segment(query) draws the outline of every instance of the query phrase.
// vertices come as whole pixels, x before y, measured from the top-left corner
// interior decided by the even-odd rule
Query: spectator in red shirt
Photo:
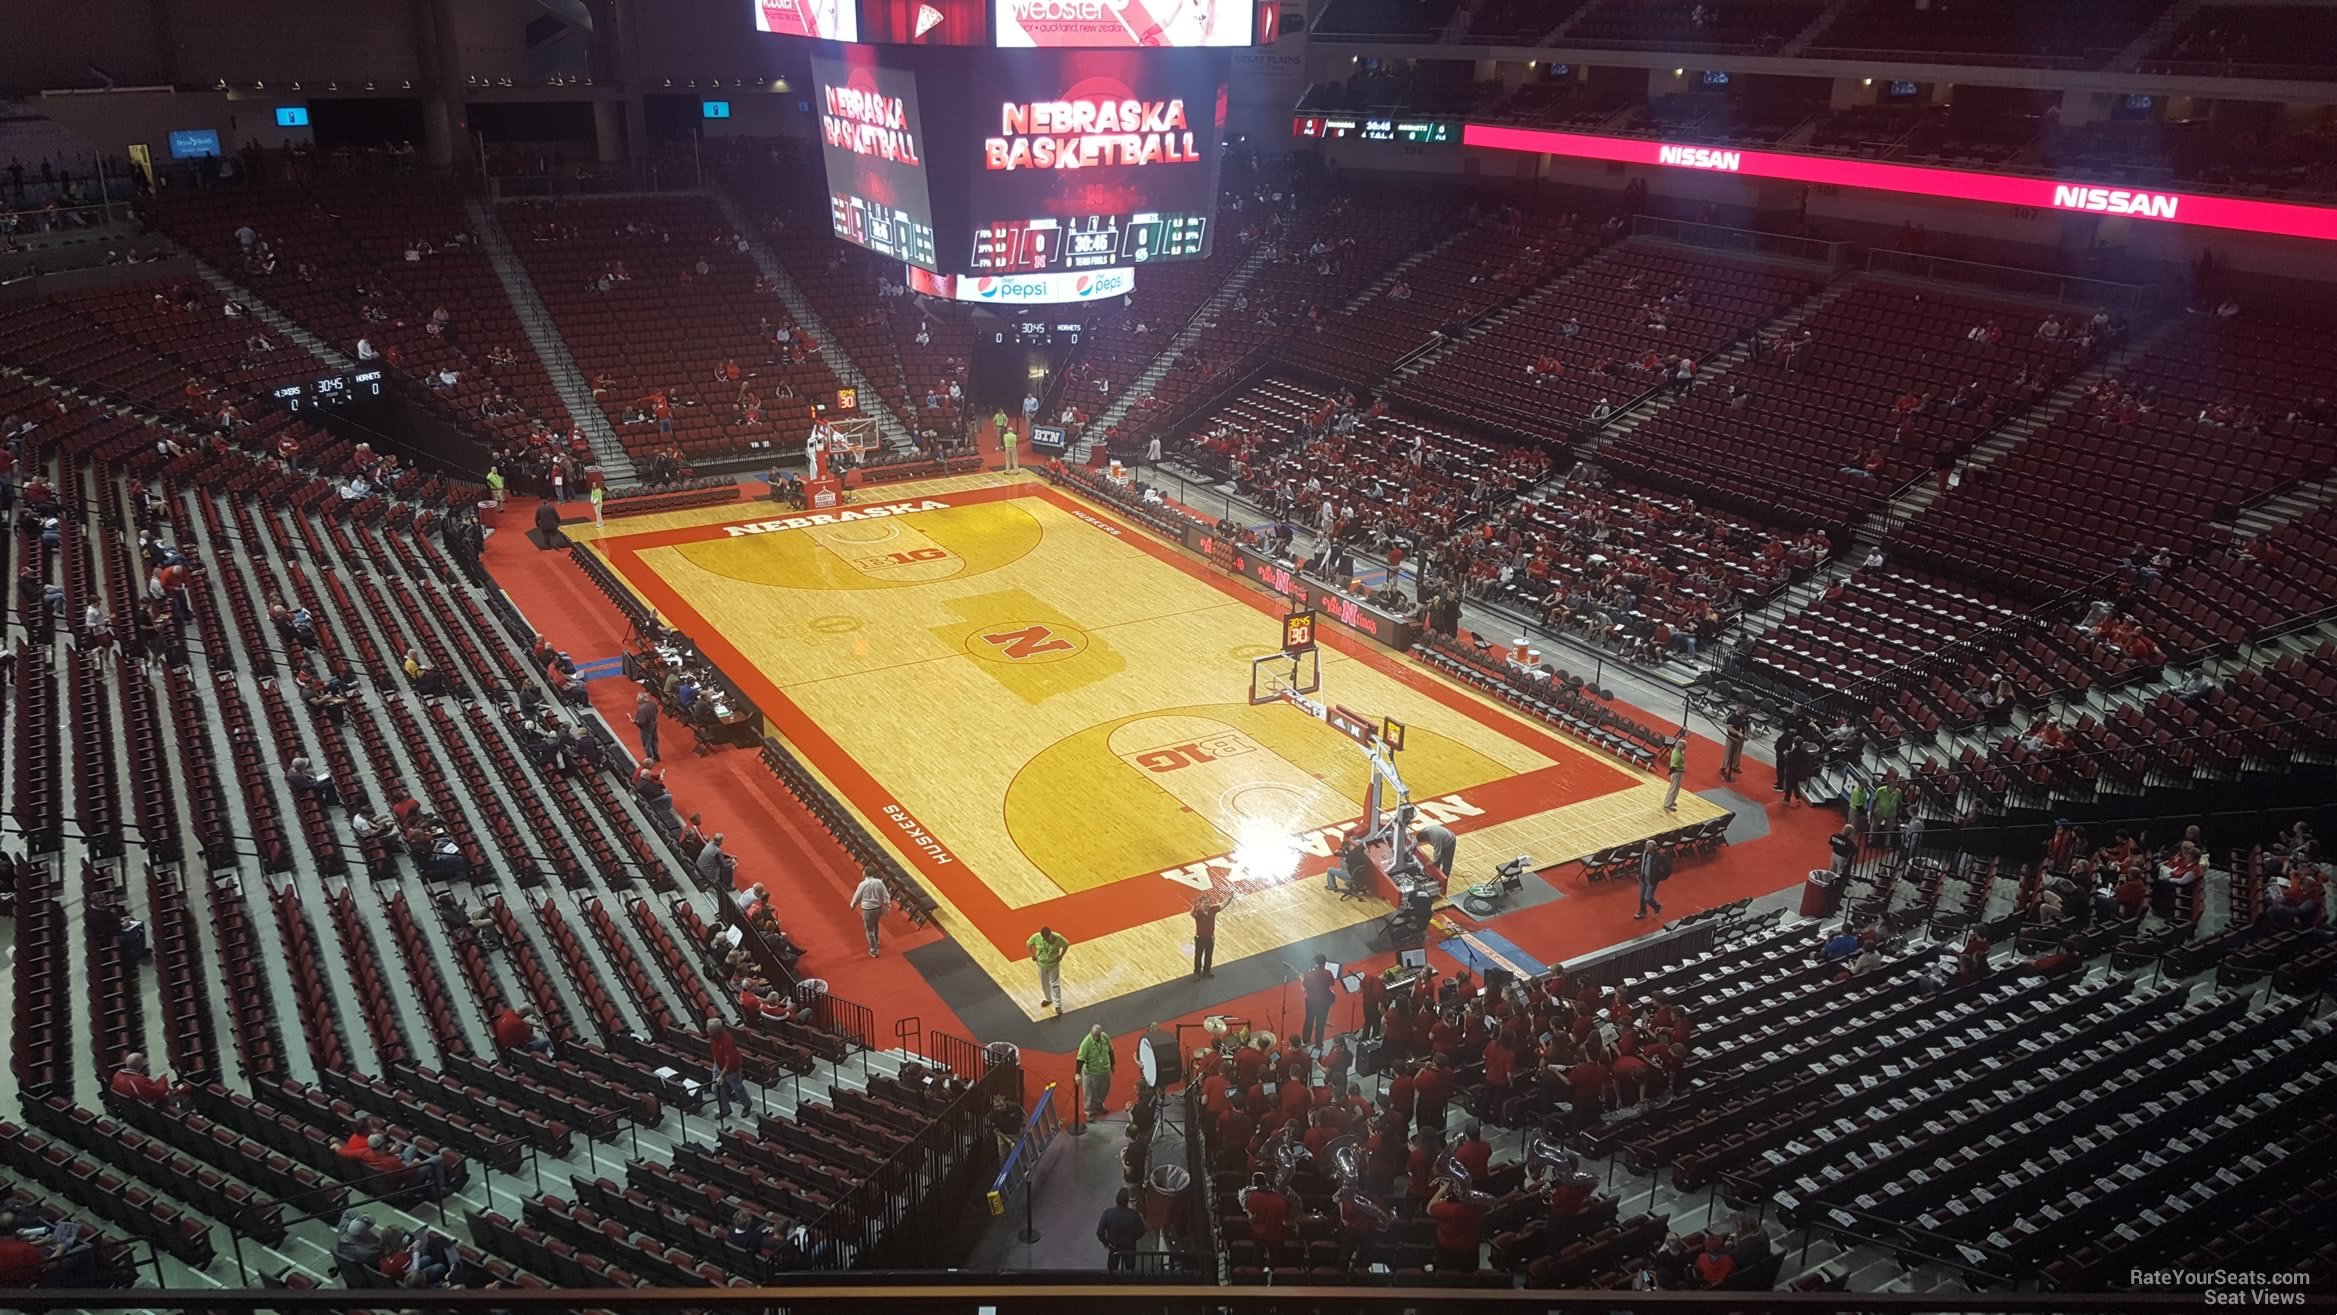
[[[1450,1057],[1439,1055],[1422,1067],[1415,1080],[1414,1121],[1421,1128],[1442,1133],[1445,1126],[1445,1111],[1455,1086],[1456,1078]]]
[[[1385,980],[1377,973],[1368,973],[1363,976],[1361,995],[1361,1003],[1363,1018],[1363,1038],[1367,1040],[1381,1035],[1382,1023],[1386,1000]]]
[[[1427,1214],[1435,1222],[1436,1268],[1438,1272],[1474,1272],[1478,1267],[1482,1238],[1484,1209],[1446,1181],[1440,1181],[1428,1205]]]
[[[123,1068],[115,1073],[110,1082],[110,1089],[117,1097],[150,1105],[171,1104],[187,1090],[186,1084],[173,1084],[165,1078],[158,1079],[150,1075],[147,1057],[141,1052],[133,1052],[125,1057]]]
[[[539,1032],[532,1015],[524,1015],[514,1007],[507,1006],[497,1018],[492,1030],[498,1048],[503,1051],[528,1050],[540,1054],[550,1055],[551,1040]]]
[[[1307,1115],[1311,1102],[1311,1090],[1305,1081],[1282,1081],[1277,1088],[1278,1109],[1288,1117],[1295,1120],[1303,1120]]]
[[[1240,1048],[1234,1056],[1234,1063],[1240,1084],[1246,1088],[1257,1084],[1269,1058],[1267,1051],[1262,1046],[1253,1043]]]
[[[430,1199],[441,1199],[446,1193],[445,1163],[442,1157],[427,1155],[417,1147],[409,1145],[400,1150],[394,1148],[387,1133],[375,1132],[368,1137],[366,1153],[357,1160],[368,1174],[380,1176],[389,1190],[397,1191],[419,1184]]]
[[[1580,1128],[1589,1127],[1598,1121],[1611,1079],[1611,1072],[1606,1062],[1603,1048],[1594,1041],[1584,1047],[1581,1060],[1566,1072],[1566,1082],[1571,1092],[1573,1107],[1573,1126]]]
[[[1454,1148],[1452,1153],[1455,1159],[1468,1174],[1471,1186],[1482,1189],[1488,1176],[1492,1151],[1490,1143],[1484,1138],[1480,1124],[1472,1122],[1466,1126],[1462,1139]]]
[[[1385,1097],[1389,1111],[1396,1117],[1400,1126],[1409,1127],[1415,1110],[1417,1081],[1412,1066],[1408,1063],[1398,1069],[1396,1077],[1388,1084]]]
[[[96,1286],[94,1247],[88,1240],[78,1240],[68,1245],[57,1242],[52,1231],[36,1219],[21,1218],[13,1212],[0,1212],[0,1289],[22,1289],[35,1286],[74,1287]],[[38,1226],[41,1236],[31,1239],[19,1235]]]
[[[1457,1053],[1461,1037],[1461,1027],[1449,1016],[1440,1016],[1429,1028],[1430,1049],[1438,1056],[1450,1056]]]
[[[1492,1088],[1496,1100],[1507,1094],[1515,1069],[1515,1056],[1504,1037],[1497,1034],[1486,1041],[1483,1052],[1484,1075],[1488,1086]]]
[[[1406,1160],[1407,1193],[1414,1215],[1423,1212],[1440,1184],[1434,1173],[1439,1144],[1437,1139],[1424,1131],[1412,1136]]]
[[[1291,1207],[1287,1197],[1271,1185],[1265,1172],[1252,1175],[1252,1185],[1243,1193],[1242,1206],[1250,1222],[1252,1235],[1262,1250],[1281,1247],[1289,1238]]]
[[[737,1038],[720,1018],[709,1018],[704,1026],[709,1048],[711,1079],[718,1101],[718,1119],[727,1122],[734,1098],[743,1116],[751,1114],[752,1107],[743,1079],[743,1062]]]
[[[1306,1047],[1320,1046],[1327,1038],[1330,1015],[1335,1002],[1335,975],[1328,969],[1326,956],[1318,954],[1313,957],[1312,966],[1300,977],[1305,1008],[1300,1041]]]
[[[1693,1262],[1693,1270],[1701,1285],[1708,1288],[1721,1286],[1736,1271],[1736,1262],[1728,1252],[1725,1236],[1717,1230],[1705,1234],[1698,1254]]]
[[[1334,1039],[1323,1061],[1325,1073],[1325,1084],[1334,1097],[1345,1090],[1352,1063],[1352,1057],[1345,1040],[1342,1036]]]

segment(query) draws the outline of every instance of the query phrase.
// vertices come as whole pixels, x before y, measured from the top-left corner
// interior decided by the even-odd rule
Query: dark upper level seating
[[[1963,62],[2072,68],[2099,67],[2144,31],[2168,6],[2172,0],[2093,0],[2081,5],[2036,5],[2014,0],[1957,0],[1917,7],[1902,0],[1855,0],[1821,32],[1803,53],[1810,58],[1853,58],[1861,55],[1934,56]]]
[[[2143,70],[2150,73],[2324,80],[2337,64],[2337,37],[2324,16],[2289,5],[2212,3],[2200,6],[2144,60]]]
[[[1826,10],[1824,0],[1732,0],[1701,3],[1696,0],[1601,0],[1569,26],[1563,42],[1584,47],[1639,47],[1697,52],[1770,53],[1794,37]]]

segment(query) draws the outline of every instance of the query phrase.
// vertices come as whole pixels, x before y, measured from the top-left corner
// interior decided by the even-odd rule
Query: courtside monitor
[[[309,109],[305,106],[278,106],[275,111],[276,126],[289,128],[306,127],[310,126]]]

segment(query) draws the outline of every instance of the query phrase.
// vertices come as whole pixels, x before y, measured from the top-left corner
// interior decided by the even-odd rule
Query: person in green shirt
[[[596,526],[601,526],[605,524],[603,517],[603,505],[606,495],[605,487],[596,480],[590,487],[589,494],[593,515]]]
[[[1060,963],[1070,946],[1068,939],[1043,925],[1026,943],[1038,972],[1042,993],[1042,1007],[1052,1007],[1059,1015],[1062,1009]]]
[[[505,486],[506,480],[499,466],[491,466],[486,475],[486,485],[493,503],[499,509],[505,505],[506,497]]]
[[[1872,828],[1876,834],[1891,834],[1897,830],[1899,813],[1903,804],[1903,792],[1896,779],[1886,778],[1874,789],[1871,800]]]
[[[1668,765],[1668,785],[1663,806],[1665,811],[1675,811],[1684,778],[1686,763],[1686,735],[1684,727],[1681,733],[1672,737]]]
[[[1002,451],[1005,455],[1008,468],[1012,468],[1014,461],[1014,449],[1015,433],[1010,417],[1002,407],[993,414],[993,422]]]
[[[1085,1116],[1091,1121],[1101,1117],[1105,1112],[1115,1060],[1110,1039],[1101,1024],[1095,1024],[1081,1041],[1076,1054],[1076,1067],[1085,1096]]]

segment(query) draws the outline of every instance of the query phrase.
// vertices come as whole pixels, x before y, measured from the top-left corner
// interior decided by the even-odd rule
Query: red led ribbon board
[[[2322,240],[2337,239],[2337,208],[2159,190],[2139,189],[1988,172],[1660,142],[1484,124],[1468,124],[1462,140],[1466,146],[1691,170],[2060,211],[2107,214],[2202,227]]]

